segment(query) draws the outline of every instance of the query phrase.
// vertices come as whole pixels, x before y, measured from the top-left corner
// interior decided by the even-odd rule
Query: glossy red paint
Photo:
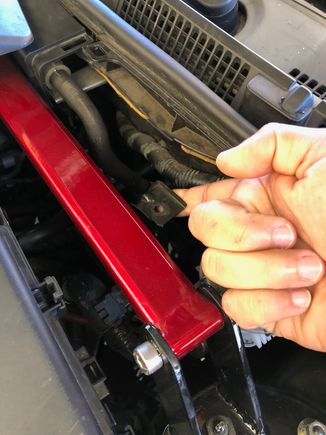
[[[152,324],[158,328],[176,355],[182,357],[223,326],[223,319],[216,307],[202,297],[173,262],[161,246],[80,147],[15,66],[3,56],[0,60],[0,117],[9,128],[80,231],[96,253],[108,271],[120,286],[144,322]]]

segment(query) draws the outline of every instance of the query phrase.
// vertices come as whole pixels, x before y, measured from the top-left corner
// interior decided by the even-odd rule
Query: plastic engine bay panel
[[[79,435],[83,433],[93,435],[102,433],[74,376],[43,315],[34,298],[32,290],[40,286],[0,210],[0,279],[1,293],[0,316],[0,332],[1,350],[0,369],[1,373],[0,382],[0,433],[8,435],[22,434],[27,435],[43,435],[50,432],[54,435]],[[112,433],[106,424],[106,433]]]
[[[244,44],[287,73],[297,68],[303,73],[305,73],[322,84],[326,84],[326,13],[313,7],[302,0],[242,0],[247,15],[245,25],[235,37]]]

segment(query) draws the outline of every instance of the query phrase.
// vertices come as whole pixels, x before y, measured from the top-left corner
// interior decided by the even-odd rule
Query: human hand
[[[326,278],[324,272],[326,257],[326,130],[274,124],[269,124],[239,146],[220,154],[217,159],[217,165],[222,172],[234,178],[186,190],[181,189],[175,190],[188,204],[183,215],[189,215],[189,228],[193,235],[208,247],[202,256],[202,270],[209,279],[228,289],[223,296],[222,303],[224,311],[243,328],[262,327],[276,335],[290,339],[306,347],[326,352]]]

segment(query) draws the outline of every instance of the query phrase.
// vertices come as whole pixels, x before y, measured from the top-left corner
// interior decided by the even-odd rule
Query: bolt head
[[[306,418],[299,423],[297,434],[300,435],[326,435],[326,426],[322,422],[310,418]]]
[[[154,373],[162,367],[164,362],[162,357],[155,346],[150,342],[147,341],[138,346],[134,351],[133,354],[135,361],[140,369],[142,373],[148,376]]]
[[[228,435],[229,431],[228,425],[225,421],[221,420],[216,424],[214,428],[214,432],[219,435]]]

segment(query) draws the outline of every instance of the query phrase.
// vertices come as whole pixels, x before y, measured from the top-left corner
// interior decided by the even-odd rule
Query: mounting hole
[[[153,209],[155,213],[160,214],[161,214],[165,212],[165,209],[163,205],[159,204],[158,204],[154,206]]]

